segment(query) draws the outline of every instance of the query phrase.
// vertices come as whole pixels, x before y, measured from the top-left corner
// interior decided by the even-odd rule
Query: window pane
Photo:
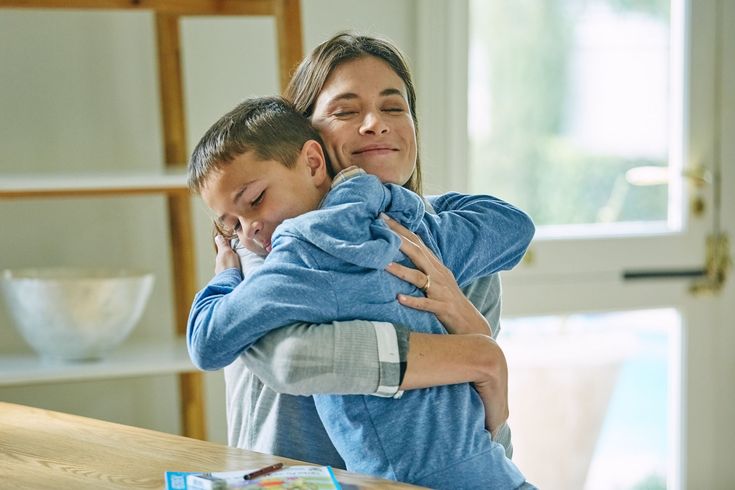
[[[673,308],[598,314],[577,314],[565,316],[506,319],[498,341],[507,355],[509,369],[510,421],[515,449],[513,459],[531,483],[545,489],[634,490],[675,488],[677,459],[680,395],[680,315]]]
[[[672,150],[672,117],[678,117],[678,84],[672,84],[670,9],[669,0],[575,0],[555,1],[471,0],[469,89],[470,191],[496,194],[524,208],[540,226],[631,223],[658,222],[664,230],[670,215],[669,163],[677,157]]]

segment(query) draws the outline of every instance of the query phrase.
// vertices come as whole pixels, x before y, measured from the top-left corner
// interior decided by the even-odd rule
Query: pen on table
[[[283,467],[283,463],[277,463],[254,471],[243,476],[243,480],[248,480],[256,478],[278,470]]]

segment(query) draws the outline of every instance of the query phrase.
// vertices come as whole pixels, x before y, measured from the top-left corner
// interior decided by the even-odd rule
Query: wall
[[[0,10],[0,172],[82,172],[89,170],[162,168],[162,155],[153,18],[150,14],[133,12]],[[142,321],[131,337],[140,340],[170,335],[170,306],[169,253],[166,233],[165,202],[162,197],[138,197],[124,199],[116,198],[15,201],[0,203],[0,268],[64,265],[116,265],[155,270],[158,280]],[[189,148],[193,147],[204,130],[219,116],[245,97],[278,92],[274,29],[272,19],[201,18],[183,19],[182,37]],[[0,400],[37,406],[171,432],[179,432],[178,392],[174,375],[107,381],[77,382],[0,388]],[[350,29],[383,35],[397,42],[412,59],[415,51],[415,0],[345,1],[303,0],[302,15],[305,51],[310,49],[336,31]],[[221,373],[206,374],[207,420],[211,440],[225,442],[224,388]],[[209,237],[210,219],[198,199],[193,199],[197,236],[197,274],[201,285],[212,275],[213,259]],[[0,353],[29,349],[12,327],[3,303],[0,307]]]

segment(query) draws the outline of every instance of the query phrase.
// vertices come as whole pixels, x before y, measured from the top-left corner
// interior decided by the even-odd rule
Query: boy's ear
[[[326,161],[323,148],[319,142],[315,140],[308,140],[303,144],[300,157],[303,159],[310,172],[312,177],[315,178],[318,185],[322,184],[324,180],[328,179],[328,174],[326,165]]]

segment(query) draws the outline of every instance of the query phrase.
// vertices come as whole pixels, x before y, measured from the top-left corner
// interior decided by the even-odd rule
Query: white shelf
[[[57,175],[41,175],[27,174],[3,175],[0,179],[0,198],[57,197],[63,196],[76,197],[88,195],[179,193],[188,192],[186,174],[184,170],[161,172],[130,172]]]
[[[103,359],[96,361],[72,362],[48,361],[42,359],[35,354],[0,354],[0,386],[23,385],[56,382],[62,382],[156,375],[198,371],[190,361],[184,338],[178,338],[171,340],[126,342]]]

